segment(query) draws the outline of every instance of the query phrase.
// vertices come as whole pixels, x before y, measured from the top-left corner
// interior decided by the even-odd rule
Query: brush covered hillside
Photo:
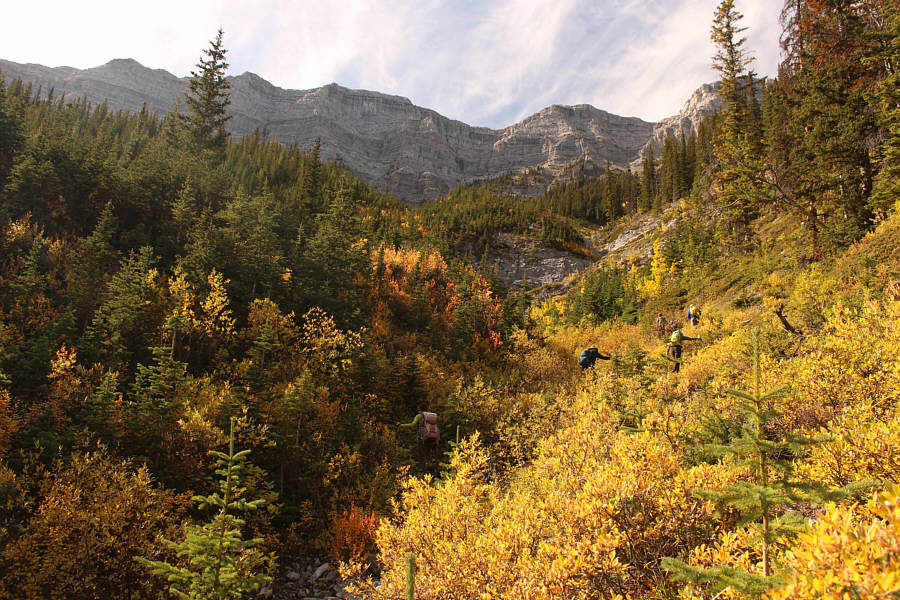
[[[723,0],[712,21],[724,108],[687,139],[667,139],[660,157],[646,156],[641,173],[608,169],[601,178],[578,178],[533,199],[516,197],[505,180],[460,189],[415,209],[373,190],[321,156],[251,136],[231,141],[223,128],[228,97],[221,34],[203,54],[183,115],[115,112],[80,101],[49,100],[17,80],[0,85],[0,598],[299,598],[332,596],[340,564],[341,594],[374,599],[889,598],[900,593],[900,105],[900,18],[896,1],[790,3],[785,20],[786,59],[779,77],[759,89],[739,39],[740,14]],[[592,264],[548,284],[501,269],[511,255],[524,262],[554,251]],[[414,420],[421,404],[438,414],[441,436],[434,457],[419,456]],[[610,357],[582,371],[576,359],[589,346]],[[329,560],[302,582],[298,564],[311,555]],[[686,337],[680,362],[668,347],[678,325]],[[696,324],[686,322],[685,309],[692,304],[703,311]]]

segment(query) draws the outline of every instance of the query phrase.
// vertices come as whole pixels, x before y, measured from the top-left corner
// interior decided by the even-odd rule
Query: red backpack
[[[430,412],[421,412],[422,418],[419,428],[419,435],[421,440],[433,439],[437,439],[439,436],[437,422],[437,414]]]

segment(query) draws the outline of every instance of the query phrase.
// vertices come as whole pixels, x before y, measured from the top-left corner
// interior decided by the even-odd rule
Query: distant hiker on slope
[[[606,356],[600,353],[597,347],[592,347],[584,350],[581,353],[578,360],[582,370],[585,370],[593,366],[597,359],[606,360],[610,360],[611,356]]]
[[[679,325],[677,325],[668,342],[667,355],[674,361],[671,369],[673,373],[679,373],[682,353],[682,345],[683,341],[690,341],[701,340],[701,336],[695,337],[688,337],[683,334]]]
[[[420,466],[423,471],[433,468],[433,464],[437,454],[439,439],[439,431],[437,423],[437,414],[432,412],[428,412],[425,404],[420,403],[418,406],[418,413],[411,423],[398,424],[400,428],[407,429],[417,428],[417,452]]]
[[[658,312],[656,319],[656,329],[657,335],[662,336],[665,334],[667,322],[662,312]]]
[[[687,314],[687,318],[690,323],[694,326],[698,325],[701,314],[700,309],[693,304],[691,304],[688,309]]]

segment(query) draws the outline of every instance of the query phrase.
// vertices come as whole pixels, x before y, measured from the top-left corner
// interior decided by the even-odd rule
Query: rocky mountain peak
[[[117,58],[111,60],[104,65],[94,68],[98,70],[111,69],[109,70],[118,69],[123,69],[144,68],[139,62],[134,59],[128,58]]]
[[[606,160],[622,168],[639,159],[649,144],[660,145],[667,132],[681,134],[715,109],[715,84],[704,85],[691,96],[680,113],[656,125],[636,118],[615,115],[586,104],[549,106],[517,123],[500,130],[472,126],[445,117],[432,110],[416,106],[407,98],[370,91],[349,89],[334,83],[308,90],[281,89],[250,72],[232,78],[229,132],[238,137],[258,131],[270,139],[310,150],[319,138],[323,159],[337,159],[366,182],[413,204],[444,194],[459,184],[537,170],[548,177],[519,191],[539,194],[553,178],[578,165],[583,173],[586,167],[602,168]],[[144,106],[163,115],[177,104],[183,108],[189,81],[162,70],[149,69],[132,59],[115,59],[101,66],[84,70],[26,65],[0,60],[0,71],[7,80],[18,78],[67,97],[83,97],[96,106],[105,101],[111,109],[140,110]]]
[[[638,170],[642,168],[641,161],[649,154],[651,146],[656,160],[660,157],[666,137],[670,135],[678,138],[683,134],[688,137],[696,133],[697,128],[702,120],[718,111],[722,104],[718,92],[722,85],[718,82],[704,84],[695,90],[684,104],[680,112],[657,123],[654,128],[650,137],[640,150],[639,156],[632,163],[632,167]]]
[[[103,65],[81,71],[75,70],[69,77],[70,84],[84,90],[87,94],[92,91],[92,84],[100,83],[121,88],[126,88],[140,94],[149,94],[158,86],[178,86],[180,81],[186,86],[186,80],[180,79],[164,70],[160,69],[153,70],[145,67],[135,60],[130,59],[114,59]],[[114,103],[113,98],[109,98],[110,104]],[[125,106],[115,108],[131,108]]]
[[[703,84],[693,92],[683,106],[679,114],[683,116],[694,117],[701,115],[707,115],[721,107],[721,99],[718,95],[721,89],[721,82]]]

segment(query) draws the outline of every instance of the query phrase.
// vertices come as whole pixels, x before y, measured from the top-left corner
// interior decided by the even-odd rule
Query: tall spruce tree
[[[739,25],[743,15],[734,7],[734,0],[722,0],[716,11],[711,32],[711,38],[717,50],[713,58],[713,66],[721,75],[720,95],[724,103],[722,125],[715,143],[715,155],[718,160],[718,169],[715,174],[718,202],[722,211],[723,241],[746,242],[750,235],[750,225],[757,212],[760,188],[758,184],[763,171],[760,153],[754,146],[754,140],[761,139],[761,123],[754,117],[759,113],[752,108],[755,101],[755,74],[746,67],[754,60],[744,48],[746,37],[738,37],[747,29]]]
[[[607,158],[603,179],[602,199],[607,219],[607,222],[614,222],[621,214],[621,209],[618,190],[609,160]]]
[[[226,51],[222,44],[223,30],[219,29],[209,48],[203,51],[207,58],[201,57],[197,65],[197,71],[192,71],[189,86],[189,92],[185,97],[190,113],[182,117],[187,129],[188,137],[196,152],[218,164],[224,160],[227,135],[225,125],[231,117],[225,113],[230,103],[230,84],[225,75],[228,65],[225,61]]]
[[[623,207],[627,214],[632,215],[637,211],[637,199],[639,192],[638,186],[630,169],[621,174],[622,200]]]
[[[696,166],[696,136],[692,134],[687,139],[682,131],[679,153],[680,155],[680,162],[681,190],[683,195],[687,195],[691,190],[693,183]]]
[[[12,105],[8,98],[4,81],[0,75],[0,191],[2,191],[3,185],[16,156],[21,149],[24,143],[23,127],[20,118],[13,109]],[[0,224],[2,224],[2,214],[0,214]],[[2,206],[0,206],[0,213],[2,213]]]
[[[317,138],[308,160],[304,165],[303,180],[303,196],[309,208],[313,210],[319,210],[322,196],[322,166],[320,154],[321,150],[321,139]]]
[[[656,164],[653,153],[653,147],[651,143],[648,147],[648,152],[642,163],[641,184],[640,209],[645,210],[649,210],[654,207],[657,195],[657,187]]]
[[[821,255],[820,232],[824,216],[821,201],[824,185],[815,164],[814,151],[804,142],[806,126],[801,119],[795,118],[798,104],[795,99],[798,93],[794,79],[784,72],[782,76],[764,91],[764,124],[769,182],[774,190],[778,205],[801,218],[810,239],[813,256]]]
[[[343,324],[355,324],[361,316],[359,296],[365,285],[358,274],[366,273],[369,267],[364,242],[360,238],[359,221],[355,211],[357,193],[349,187],[341,187],[336,193],[326,211],[318,215],[315,222],[316,231],[307,242],[305,254],[296,266],[296,270],[308,292],[312,305],[323,308]]]
[[[674,138],[670,135],[667,135],[664,143],[663,148],[659,171],[659,193],[662,204],[677,200],[679,192],[679,170],[677,148]]]
[[[767,172],[771,173],[778,200],[803,217],[818,255],[820,245],[843,246],[859,237],[869,225],[873,208],[883,209],[893,202],[880,194],[873,198],[879,168],[881,156],[890,147],[879,142],[890,138],[890,121],[875,99],[882,82],[888,82],[896,70],[895,55],[897,0],[850,2],[843,0],[821,0],[816,2],[788,0],[782,13],[783,32],[782,43],[786,56],[780,67],[779,81],[769,108],[775,111],[767,137],[769,161]]]
[[[869,58],[869,62],[882,67],[884,76],[877,88],[875,96],[880,119],[885,135],[880,151],[882,160],[873,195],[874,208],[881,211],[888,210],[900,195],[900,0],[890,0],[886,3],[892,10],[886,11],[883,31],[877,36],[878,50]]]
[[[67,291],[67,295],[73,304],[77,314],[79,326],[86,325],[101,301],[98,291],[104,289],[106,282],[119,262],[119,253],[113,245],[119,223],[111,204],[107,204],[103,209],[93,232],[79,243],[79,252],[75,254],[73,261],[71,283]]]

